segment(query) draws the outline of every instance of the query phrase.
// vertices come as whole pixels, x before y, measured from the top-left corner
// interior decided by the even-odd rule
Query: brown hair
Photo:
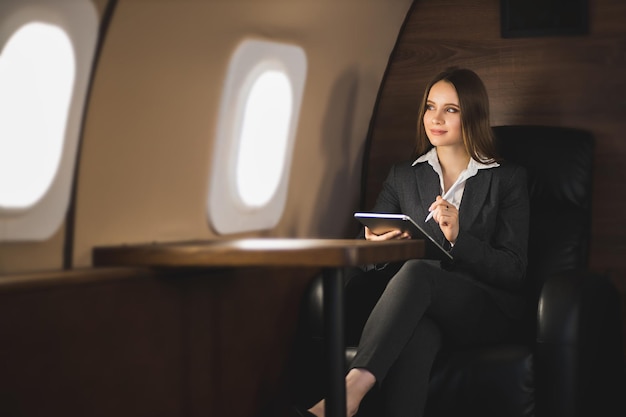
[[[435,76],[428,84],[425,90],[418,116],[416,146],[415,151],[416,157],[425,153],[433,147],[426,134],[423,120],[428,96],[433,85],[440,81],[445,81],[451,84],[455,89],[459,98],[462,138],[466,149],[471,158],[481,162],[489,163],[500,159],[495,148],[493,136],[489,118],[489,102],[486,89],[482,81],[476,73],[468,69],[453,67],[449,67]]]

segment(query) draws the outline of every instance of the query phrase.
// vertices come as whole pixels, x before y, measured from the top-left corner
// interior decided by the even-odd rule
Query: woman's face
[[[442,80],[434,84],[431,88],[428,95],[426,109],[423,118],[424,127],[427,135],[432,145],[436,147],[443,146],[463,146],[460,109],[458,96],[455,88],[451,83]]]

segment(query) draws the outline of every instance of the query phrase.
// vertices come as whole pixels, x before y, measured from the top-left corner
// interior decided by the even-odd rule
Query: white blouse
[[[459,209],[465,186],[467,180],[478,173],[478,170],[493,168],[500,165],[496,162],[486,164],[470,158],[467,168],[460,173],[456,181],[448,190],[444,195],[444,186],[442,170],[438,158],[436,151],[436,147],[432,149],[415,160],[412,165],[414,166],[419,163],[428,162],[439,176],[440,182],[440,191],[442,198],[450,203]]]

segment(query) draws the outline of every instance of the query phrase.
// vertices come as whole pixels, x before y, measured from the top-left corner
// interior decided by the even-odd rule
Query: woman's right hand
[[[366,240],[377,241],[381,241],[395,239],[410,239],[410,234],[407,232],[403,232],[399,230],[393,230],[380,235],[375,234],[365,225],[365,236]]]

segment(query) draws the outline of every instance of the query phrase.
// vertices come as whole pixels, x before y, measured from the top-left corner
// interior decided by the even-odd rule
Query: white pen
[[[443,200],[447,200],[453,195],[456,190],[457,187],[458,189],[459,184],[463,183],[463,180],[454,183],[442,197]],[[427,222],[432,218],[434,214],[434,210],[427,215],[427,216],[424,222],[426,223]]]

